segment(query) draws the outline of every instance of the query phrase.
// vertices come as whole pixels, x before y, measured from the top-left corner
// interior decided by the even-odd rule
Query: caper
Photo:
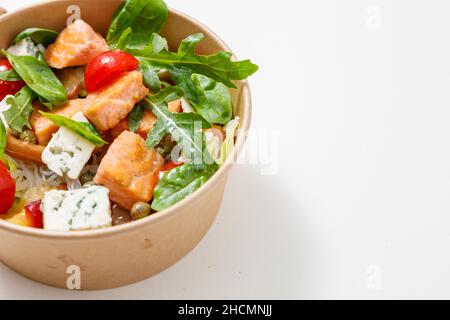
[[[81,98],[86,98],[88,94],[88,92],[84,89],[80,91],[79,96]]]
[[[171,135],[166,135],[156,147],[155,149],[165,158],[169,157],[171,153],[171,152],[176,145],[176,143],[172,137]]]
[[[22,141],[34,144],[36,144],[37,140],[35,135],[33,131],[29,129],[27,129],[20,133],[19,137]]]
[[[150,204],[143,202],[138,202],[133,205],[133,206],[130,213],[133,220],[138,220],[142,218],[144,218],[150,215],[151,211],[151,207]]]
[[[80,183],[84,186],[88,183],[92,182],[94,178],[93,174],[89,171],[87,171],[87,172],[82,175],[81,175],[80,179]]]

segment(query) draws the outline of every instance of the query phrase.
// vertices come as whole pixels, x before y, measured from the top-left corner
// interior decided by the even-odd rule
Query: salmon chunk
[[[140,127],[137,129],[136,133],[140,135],[142,138],[146,139],[154,124],[157,120],[156,116],[150,111],[146,110],[143,117],[141,121]],[[116,138],[117,137],[124,131],[130,130],[129,125],[129,118],[127,117],[119,122],[119,124],[115,126],[115,127],[111,129],[111,133],[112,137]]]
[[[57,69],[61,69],[67,67],[80,66],[87,65],[90,61],[101,53],[110,50],[104,38],[93,30],[92,27],[82,20],[76,20],[60,33],[54,44],[50,45],[46,51],[45,58],[49,66]]]
[[[34,144],[17,139],[8,132],[6,136],[6,145],[5,152],[9,155],[17,159],[25,160],[26,161],[30,161],[38,164],[42,164],[42,160],[41,157],[44,150],[44,146]]]
[[[181,99],[177,99],[179,100],[172,101],[168,103],[168,110],[173,113],[181,113],[182,111],[182,103]]]
[[[107,153],[102,160],[95,178],[95,183],[106,186],[110,191],[110,199],[124,209],[130,210],[135,202],[149,202],[153,196],[153,191],[157,182],[156,177],[164,163],[162,156],[153,149],[148,149],[143,138],[139,135],[125,130],[112,144]]]
[[[34,109],[35,109],[30,118],[30,122],[33,129],[37,138],[38,144],[46,146],[51,139],[53,134],[60,128],[54,124],[54,123],[41,115],[40,115],[38,111],[48,111],[44,107],[34,104]],[[74,115],[83,110],[85,99],[77,99],[75,100],[71,100],[65,105],[59,108],[52,112],[54,114],[60,115],[71,119]]]
[[[94,94],[88,96],[88,100],[85,107],[84,113],[97,129],[103,131],[111,129],[117,125],[121,120],[125,119],[132,110],[135,104],[143,99],[149,94],[149,90],[144,86],[142,73],[138,71],[133,71],[126,74],[114,82]]]
[[[85,67],[77,67],[75,68],[66,68],[61,70],[57,70],[56,74],[59,79],[62,83],[66,90],[68,94],[68,99],[77,99],[82,90],[85,90],[84,79]]]

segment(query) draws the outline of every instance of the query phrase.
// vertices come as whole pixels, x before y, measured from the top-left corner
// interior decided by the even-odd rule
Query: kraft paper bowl
[[[229,172],[238,154],[245,142],[245,133],[249,129],[251,117],[251,97],[247,82],[237,82],[238,89],[231,90],[234,103],[235,114],[241,118],[241,129],[237,139],[237,145],[231,156],[218,172],[197,192],[171,208],[142,220],[128,224],[107,229],[66,233],[59,233],[17,226],[0,219],[0,260],[12,269],[30,279],[56,287],[67,288],[68,272],[78,269],[70,266],[78,266],[81,271],[81,288],[87,290],[115,288],[137,282],[150,277],[170,267],[190,252],[205,235],[214,221],[221,204]],[[39,27],[62,30],[71,14],[78,11],[74,5],[78,6],[81,17],[97,31],[106,34],[113,13],[122,2],[118,0],[60,0],[40,3],[0,17],[0,48],[6,48],[10,42],[19,32],[28,27]],[[205,35],[205,40],[199,45],[199,53],[209,54],[222,50],[231,51],[223,41],[209,29],[189,16],[175,10],[170,10],[168,22],[163,34],[167,39],[172,50],[176,49],[180,41],[190,34],[201,32]]]

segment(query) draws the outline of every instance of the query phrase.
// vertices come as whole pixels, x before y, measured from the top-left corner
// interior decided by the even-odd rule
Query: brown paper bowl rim
[[[120,233],[132,232],[149,224],[155,223],[171,217],[177,214],[181,208],[187,205],[190,201],[194,201],[201,197],[209,188],[211,188],[227,175],[244,146],[246,139],[247,133],[250,127],[252,108],[250,87],[247,80],[241,82],[241,87],[239,95],[243,96],[242,115],[240,122],[240,127],[234,149],[226,161],[216,173],[200,188],[191,195],[169,208],[154,214],[146,218],[118,226],[115,226],[102,229],[81,231],[59,232],[50,231],[21,226],[0,219],[0,229],[20,235],[29,236],[44,239],[58,239],[62,240],[87,239],[113,236]],[[209,36],[225,50],[233,53],[234,60],[237,58],[225,42],[212,30],[196,19],[176,9],[169,8],[171,13],[182,17],[205,30]],[[23,11],[50,4],[48,1],[26,6],[16,11],[6,13],[0,17],[0,22],[14,15],[18,15]]]

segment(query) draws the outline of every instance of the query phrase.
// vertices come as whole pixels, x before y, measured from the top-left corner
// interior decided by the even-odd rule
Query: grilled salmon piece
[[[42,160],[41,157],[44,150],[44,146],[34,144],[17,139],[8,132],[6,136],[6,145],[5,152],[9,155],[15,158],[27,161],[30,161],[38,164],[42,164]]]
[[[83,67],[77,67],[75,68],[66,68],[61,70],[57,70],[56,74],[59,79],[62,83],[66,90],[68,94],[69,99],[77,99],[82,90],[85,90],[84,78],[85,68]]]
[[[36,103],[32,106],[34,106],[34,110],[30,118],[30,122],[33,129],[37,138],[39,144],[45,146],[48,144],[51,139],[53,134],[60,128],[53,123],[53,122],[39,114],[38,110],[39,111],[49,111],[44,107]],[[69,100],[67,104],[59,108],[52,112],[54,114],[60,115],[71,119],[74,115],[83,110],[85,99],[77,99],[75,100]]]
[[[165,161],[160,154],[153,149],[148,149],[143,138],[139,135],[125,130],[111,145],[107,153],[102,160],[95,178],[95,183],[106,186],[110,191],[110,199],[121,207],[130,210],[135,202],[149,202],[153,196],[153,191],[157,182],[157,176]]]
[[[113,128],[131,112],[135,104],[143,99],[149,94],[149,90],[144,86],[142,73],[138,71],[134,71],[125,74],[110,85],[93,94],[89,95],[86,103],[84,112],[89,120],[98,130],[105,131]]]
[[[146,110],[142,119],[141,124],[139,128],[136,132],[138,134],[143,138],[146,139],[154,124],[157,120],[156,116],[150,111]],[[129,119],[127,116],[126,118],[120,121],[118,125],[111,129],[111,134],[113,138],[115,138],[119,136],[123,131],[129,131]]]
[[[92,27],[82,20],[76,20],[60,33],[54,44],[50,45],[46,51],[45,58],[49,66],[57,69],[61,69],[66,67],[81,66],[87,65],[90,61],[101,53],[110,50],[104,38],[93,30]]]

